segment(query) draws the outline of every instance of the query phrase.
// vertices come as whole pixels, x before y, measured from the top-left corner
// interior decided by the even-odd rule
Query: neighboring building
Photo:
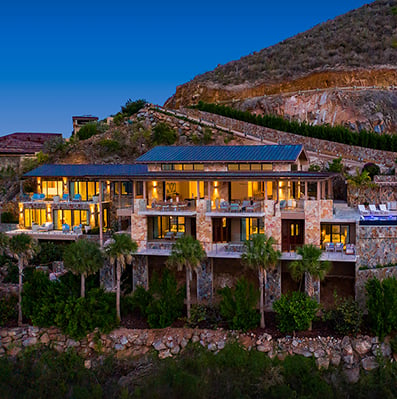
[[[283,293],[297,288],[290,276],[287,265],[296,258],[295,248],[308,243],[330,249],[329,243],[338,244],[333,250],[324,252],[323,258],[332,262],[332,270],[322,283],[306,279],[306,289],[326,304],[333,303],[334,289],[342,296],[354,296],[355,276],[359,265],[365,264],[365,249],[359,254],[345,250],[357,244],[356,230],[360,227],[360,236],[367,239],[370,226],[366,227],[367,221],[361,221],[356,209],[348,208],[346,203],[333,203],[333,173],[308,171],[308,159],[302,145],[250,146],[158,146],[140,157],[134,165],[44,165],[25,175],[37,178],[37,191],[46,198],[20,203],[20,231],[31,233],[33,223],[53,222],[54,231],[34,234],[38,239],[77,239],[81,233],[62,233],[62,225],[76,226],[81,224],[91,228],[99,227],[101,244],[105,240],[109,227],[117,221],[129,231],[139,248],[132,270],[134,287],[139,284],[147,287],[154,271],[162,269],[176,239],[183,235],[192,235],[202,243],[207,255],[197,275],[196,292],[191,296],[206,300],[213,298],[220,287],[233,284],[238,277],[245,273],[240,260],[244,243],[253,233],[264,233],[274,237],[282,254],[279,264],[267,277],[266,304],[268,308]],[[397,221],[389,217],[378,222],[397,237]],[[104,284],[113,284],[111,269],[104,271]],[[384,249],[391,248],[391,260],[396,247],[395,240],[385,242]],[[250,276],[251,281],[257,285],[257,276]]]
[[[41,151],[45,142],[58,138],[62,138],[62,134],[58,133],[13,133],[0,137],[0,167],[7,166],[9,165],[19,167],[21,158],[28,156],[34,156],[37,152]]]
[[[72,135],[76,134],[80,129],[83,126],[88,123],[97,122],[99,118],[91,115],[86,115],[84,116],[72,116],[73,126],[73,128]]]

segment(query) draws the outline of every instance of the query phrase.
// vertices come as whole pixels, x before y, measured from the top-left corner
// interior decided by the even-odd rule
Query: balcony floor
[[[27,234],[32,237],[39,240],[76,240],[84,234],[77,234],[73,232],[65,233],[61,231],[56,230],[46,231],[33,232],[32,230],[28,229],[19,229],[15,230],[9,231],[5,234],[12,236],[22,234]]]

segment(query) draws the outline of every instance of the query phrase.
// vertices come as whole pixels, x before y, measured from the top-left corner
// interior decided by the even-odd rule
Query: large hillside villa
[[[245,271],[240,262],[244,242],[253,234],[264,233],[275,238],[282,257],[274,272],[268,273],[266,303],[267,308],[283,293],[296,287],[288,271],[288,263],[296,258],[295,249],[305,243],[323,247],[323,258],[332,262],[332,269],[323,282],[313,282],[314,294],[323,304],[332,303],[334,290],[343,295],[355,295],[356,274],[360,266],[374,266],[378,263],[397,262],[397,231],[396,212],[390,211],[362,216],[356,207],[350,208],[347,204],[333,201],[333,181],[335,173],[309,171],[309,160],[302,145],[254,145],[249,146],[159,146],[149,151],[130,165],[43,165],[26,174],[26,178],[36,178],[37,192],[19,204],[19,229],[8,234],[28,233],[40,240],[76,240],[84,234],[99,230],[97,237],[103,246],[110,228],[127,231],[138,244],[138,251],[132,266],[133,284],[147,287],[153,272],[162,268],[171,251],[172,245],[181,235],[191,235],[201,242],[207,255],[192,287],[198,290],[191,295],[210,300],[221,286],[230,285]],[[114,283],[113,272],[110,268],[102,273],[102,283],[110,288]],[[257,285],[257,278],[253,274],[252,282]]]

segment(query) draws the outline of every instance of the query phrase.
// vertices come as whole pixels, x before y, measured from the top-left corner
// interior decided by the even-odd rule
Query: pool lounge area
[[[376,225],[397,225],[397,212],[396,214],[392,213],[394,214],[384,215],[361,215],[360,218],[359,224],[362,225],[369,225],[367,226]]]

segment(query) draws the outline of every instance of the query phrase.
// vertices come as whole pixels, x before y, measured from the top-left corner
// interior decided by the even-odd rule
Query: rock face
[[[86,367],[90,369],[92,357],[103,354],[115,354],[116,358],[139,357],[153,350],[157,353],[160,359],[177,356],[186,347],[189,342],[198,344],[210,351],[216,353],[224,348],[227,342],[237,342],[248,350],[255,350],[265,353],[271,358],[277,357],[282,360],[289,355],[300,355],[308,358],[313,357],[318,368],[327,369],[331,365],[345,369],[347,378],[354,383],[359,378],[360,367],[368,371],[378,367],[377,356],[382,356],[386,359],[391,359],[392,355],[389,344],[379,344],[377,339],[369,336],[359,336],[355,338],[346,337],[339,339],[330,337],[300,338],[287,337],[274,339],[269,334],[257,335],[253,333],[246,333],[242,334],[234,331],[189,329],[174,329],[170,328],[155,330],[139,330],[120,328],[106,335],[95,331],[79,341],[72,340],[55,328],[21,327],[23,328],[1,329],[0,334],[0,356],[17,356],[23,348],[40,344],[49,345],[61,352],[73,347],[86,361]]]
[[[370,130],[380,133],[387,132],[395,132],[397,128],[397,68],[345,71],[327,71],[315,73],[293,81],[286,81],[276,84],[261,84],[255,87],[248,84],[233,86],[222,86],[204,82],[197,83],[193,81],[177,87],[175,95],[166,101],[165,107],[176,109],[198,103],[199,100],[210,103],[219,102],[225,105],[259,114],[274,114],[312,124],[344,125],[354,130],[359,131],[363,129]]]

